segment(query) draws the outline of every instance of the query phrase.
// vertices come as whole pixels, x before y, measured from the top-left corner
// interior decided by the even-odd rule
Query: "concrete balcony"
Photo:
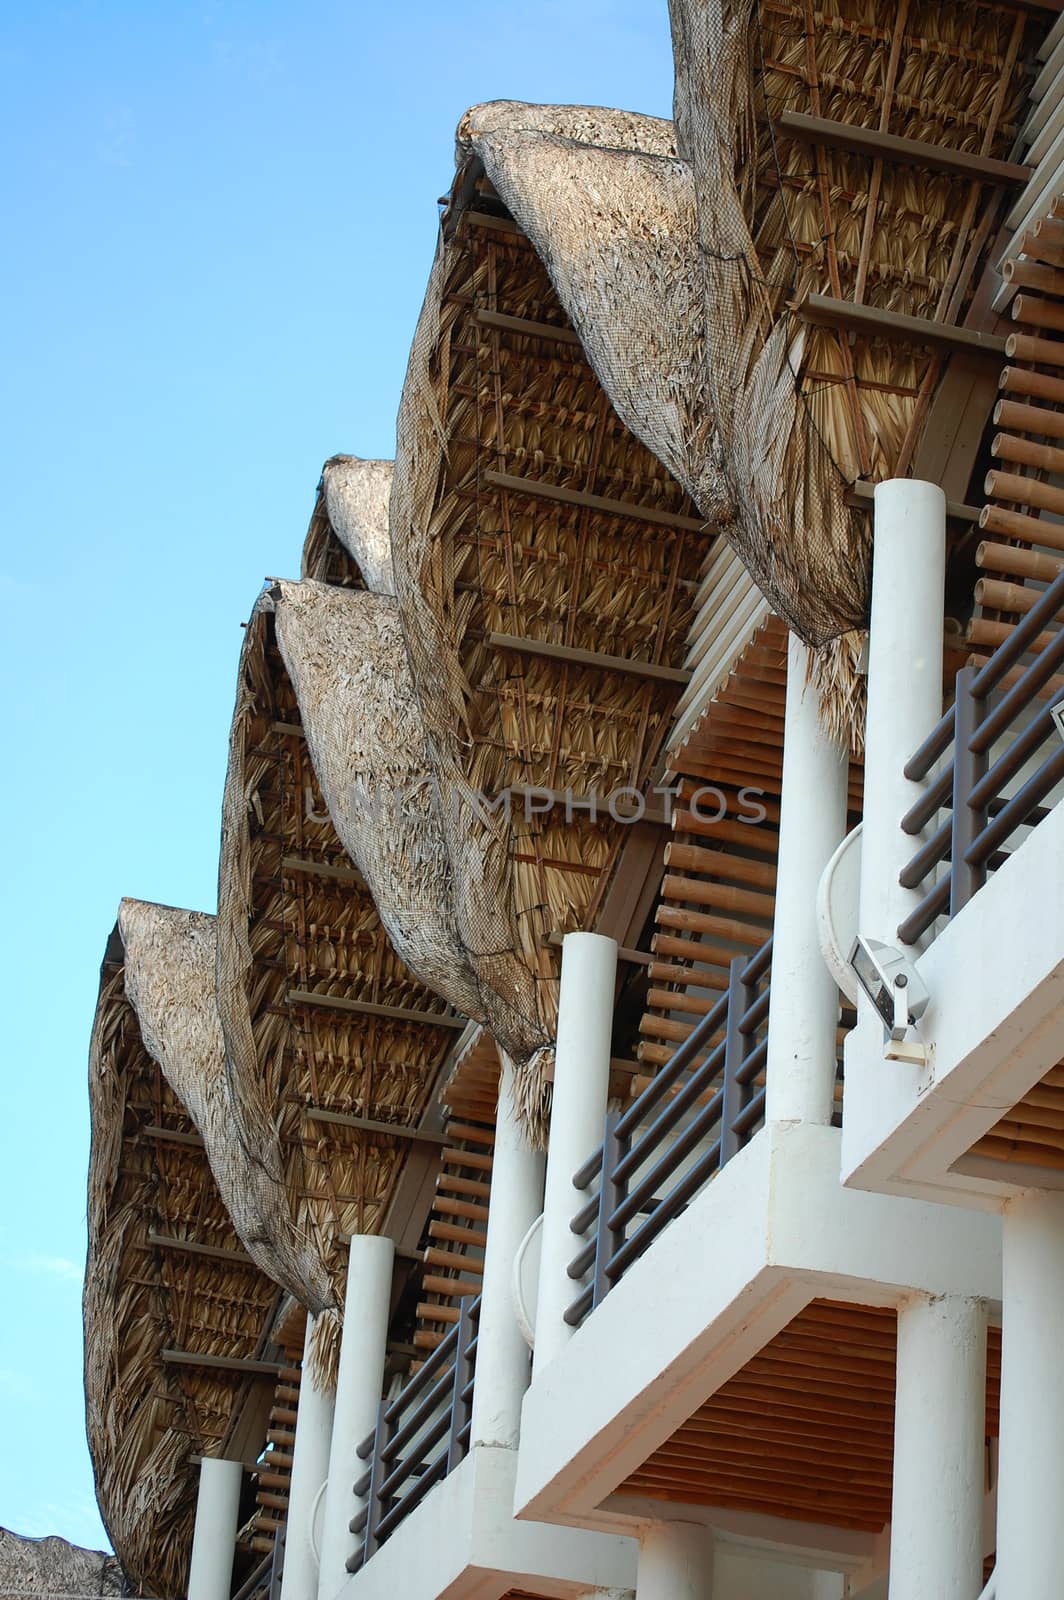
[[[865,812],[862,845],[860,931],[908,952],[930,999],[912,1034],[925,1060],[884,1059],[884,1028],[863,996],[858,1027],[847,1042],[843,1175],[845,1183],[995,1208],[1020,1189],[1064,1187],[1064,810],[1061,806],[1064,754],[1057,711],[1064,695],[1064,574],[1048,586],[985,664],[958,672],[950,709],[941,717],[942,692],[927,641],[930,607],[942,608],[932,581],[918,629],[887,585],[888,522],[870,650]],[[911,696],[902,669],[922,649],[927,667],[919,692]],[[913,544],[909,562],[891,561],[890,573],[913,568],[918,546],[912,536],[912,526],[898,523],[898,545]]]
[[[836,1572],[855,1572],[873,1562],[890,1520],[898,1309],[941,1297],[997,1304],[1001,1296],[998,1219],[953,1208],[847,1190],[839,1185],[840,1133],[831,1127],[771,1122],[740,1150],[633,1265],[569,1340],[535,1375],[524,1401],[515,1503],[518,1516],[637,1534],[650,1506],[696,1505],[718,1533],[729,1531],[763,1552]],[[996,1431],[996,1335],[991,1332],[982,1428]]]

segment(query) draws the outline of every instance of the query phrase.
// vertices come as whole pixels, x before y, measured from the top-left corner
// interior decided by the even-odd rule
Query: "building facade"
[[[324,467],[297,582],[272,582],[255,603],[239,665],[214,919],[124,902],[104,967],[93,1051],[92,1255],[85,1302],[89,1425],[102,1511],[136,1592],[192,1600],[617,1600],[1059,1600],[1064,1590],[1064,1377],[1055,1342],[1064,1307],[1064,446],[1064,19],[1029,0],[940,5],[673,0],[675,122],[595,108],[493,104],[466,113],[399,416],[395,464],[334,456]]]

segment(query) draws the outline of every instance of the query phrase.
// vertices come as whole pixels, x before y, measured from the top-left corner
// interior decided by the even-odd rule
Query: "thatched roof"
[[[73,1596],[119,1596],[124,1592],[124,1579],[119,1560],[112,1555],[74,1545],[59,1537],[24,1538],[4,1528],[0,1528],[0,1600],[16,1595]]]
[[[301,576],[344,587],[367,588],[373,593],[394,593],[388,533],[388,501],[392,484],[393,462],[338,454],[325,462],[304,547]]]
[[[900,7],[885,0],[838,0],[827,26],[797,0],[762,8],[747,0],[672,0],[677,128],[622,114],[501,102],[472,108],[459,127],[460,180],[483,172],[534,245],[597,373],[620,415],[732,543],[777,613],[821,653],[838,723],[854,715],[855,647],[835,638],[865,624],[868,598],[869,513],[849,502],[852,483],[921,469],[921,441],[946,359],[920,339],[819,326],[801,310],[811,293],[941,322],[991,325],[974,298],[1003,213],[1004,190],[992,183],[863,156],[798,136],[780,121],[792,111],[994,157],[1008,156],[1028,85],[1028,57],[1046,28],[1022,6],[985,0],[965,7]]]
[[[962,322],[991,247],[1002,200],[1000,187],[909,165],[870,160],[825,143],[815,147],[780,125],[789,110],[990,156],[1007,157],[1027,88],[1026,47],[1045,27],[1024,8],[996,2],[944,7],[898,5],[891,0],[838,0],[830,26],[811,26],[812,11],[797,2],[764,7],[742,0],[672,0],[678,146],[694,177],[711,399],[734,520],[727,532],[778,610],[813,645],[866,621],[868,519],[847,505],[844,490],[857,477],[881,478],[911,470],[942,360],[920,341],[858,336],[812,325],[798,310],[811,292],[943,322]]]
[[[608,817],[526,816],[521,794],[529,785],[584,796],[647,783],[678,696],[690,595],[710,540],[682,488],[625,426],[587,360],[541,257],[523,230],[516,196],[485,181],[473,115],[462,124],[459,164],[403,390],[391,511],[393,567],[413,678],[438,776],[443,832],[454,878],[458,933],[476,973],[493,1034],[510,1055],[530,1063],[524,1100],[534,1105],[555,1025],[557,962],[548,934],[591,925],[625,830]],[[606,167],[619,148],[667,161],[670,127],[657,120],[589,108],[512,108],[512,139],[521,146],[528,128],[541,127],[565,149],[596,139]],[[509,789],[519,794],[511,816],[483,806]],[[580,180],[598,195],[588,166]],[[550,192],[565,201],[561,180]]]
[[[277,586],[259,598],[247,627],[241,657],[224,800],[219,892],[218,996],[231,1098],[240,1111],[240,1136],[249,1159],[268,1174],[278,1196],[273,1221],[282,1235],[292,1227],[306,1244],[311,1267],[295,1287],[297,1298],[313,1313],[332,1312],[342,1303],[345,1237],[379,1226],[409,1144],[380,1130],[382,1124],[415,1125],[448,1048],[465,1023],[407,967],[394,948],[364,880],[341,842],[322,795],[296,692],[279,646],[275,607],[292,619],[290,647],[312,715],[314,745],[324,772],[334,757],[350,776],[385,726],[374,718],[399,715],[384,673],[365,721],[353,690],[360,665],[332,652],[347,648],[343,630],[353,613],[372,618],[377,598],[309,583]],[[334,1316],[322,1322],[326,1343],[338,1332]],[[321,1353],[326,1366],[335,1351],[330,1343]],[[400,750],[394,775],[410,757]],[[303,611],[315,619],[308,634]]]
[[[117,927],[107,947],[90,1049],[89,1084],[92,1132],[88,1201],[89,1249],[84,1292],[86,1424],[101,1513],[121,1562],[141,1591],[168,1597],[184,1592],[198,1478],[191,1456],[218,1451],[251,1380],[244,1371],[197,1363],[196,1358],[257,1359],[266,1348],[280,1290],[244,1250],[214,1179],[196,1124],[175,1086],[179,1081],[194,1102],[205,1130],[211,1129],[218,1062],[210,997],[210,917],[125,902],[122,919],[137,946],[136,976],[129,985],[122,931]]]

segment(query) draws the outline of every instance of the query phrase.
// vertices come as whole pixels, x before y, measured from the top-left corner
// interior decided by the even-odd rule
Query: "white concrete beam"
[[[737,1155],[636,1263],[560,1355],[535,1379],[524,1401],[516,1506],[518,1515],[563,1521],[585,1517],[805,1306],[819,1296],[894,1306],[911,1291],[966,1295],[995,1302],[1000,1299],[1000,1227],[996,1216],[842,1189],[838,1182],[839,1132],[830,1128],[794,1123],[769,1125]]]
[[[512,1512],[515,1471],[515,1451],[476,1445],[461,1465],[435,1487],[357,1574],[351,1576],[341,1592],[342,1600],[501,1600],[512,1588],[527,1589],[546,1600],[576,1600],[581,1594],[633,1590],[636,1576],[636,1543],[630,1538],[513,1520]]]
[[[1064,806],[1057,806],[916,962],[932,999],[919,1027],[930,1054],[928,1069],[883,1061],[881,1028],[872,1017],[851,1034],[846,1044],[846,1112],[843,1132],[842,1167],[844,1183],[898,1193],[934,1193],[947,1202],[998,1206],[1011,1190],[948,1170],[1064,1056],[1064,895],[1046,888],[1064,882]]]

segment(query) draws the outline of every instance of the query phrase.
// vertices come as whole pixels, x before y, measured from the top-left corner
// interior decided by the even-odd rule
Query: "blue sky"
[[[321,461],[337,451],[391,456],[399,391],[436,237],[436,198],[450,182],[454,126],[467,104],[497,97],[602,103],[669,115],[672,81],[666,0],[460,0],[374,5],[320,3],[7,0],[0,8],[0,208],[7,238],[0,260],[0,602],[7,781],[3,782],[4,1114],[0,1121],[0,1284],[0,1405],[6,1421],[0,1464],[0,1525],[102,1543],[83,1431],[80,1311],[88,1134],[84,1068],[100,958],[121,894],[214,910],[221,787],[241,630],[264,575],[295,575]]]

